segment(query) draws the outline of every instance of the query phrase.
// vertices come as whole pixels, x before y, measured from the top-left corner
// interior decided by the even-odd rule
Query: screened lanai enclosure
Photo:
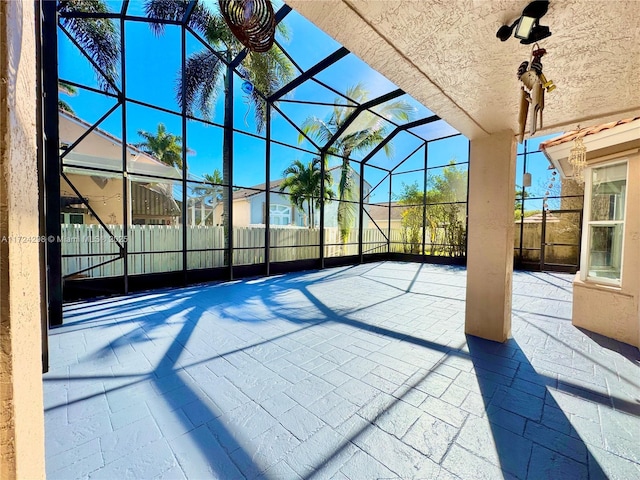
[[[217,1],[82,2],[62,0],[44,3],[43,46],[46,218],[48,274],[50,325],[62,323],[62,301],[162,287],[388,259],[465,264],[466,249],[469,142],[465,137],[282,2],[274,2],[276,29],[274,46],[266,53],[251,53],[235,39],[219,14]],[[516,260],[537,249],[516,239]],[[517,230],[523,231],[524,205]]]
[[[215,2],[103,2],[109,8],[100,10],[80,1],[45,2],[47,13],[43,34],[47,63],[59,68],[45,68],[46,109],[45,124],[48,157],[47,186],[48,211],[46,232],[61,240],[49,243],[49,274],[63,278],[60,300],[164,286],[353,263],[401,256],[408,259],[463,263],[465,258],[468,141],[450,126],[284,4],[276,2],[277,41],[268,53],[249,53],[222,25]]]

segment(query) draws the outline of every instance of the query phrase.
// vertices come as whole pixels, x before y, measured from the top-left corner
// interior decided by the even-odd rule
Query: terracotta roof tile
[[[595,134],[605,130],[613,128],[619,125],[627,124],[639,119],[640,117],[635,117],[613,122],[611,122],[596,126],[584,128],[574,131],[568,132],[558,137],[540,143],[540,148],[541,150],[568,142],[572,141],[578,138],[583,138],[588,135]]]

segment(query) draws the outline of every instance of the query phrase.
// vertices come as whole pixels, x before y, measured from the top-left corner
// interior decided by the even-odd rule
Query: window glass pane
[[[291,215],[291,208],[283,205],[270,205],[270,221],[271,225],[290,225],[292,216]]]
[[[592,184],[591,217],[592,221],[623,220],[626,185],[626,163],[604,167],[597,168],[592,171]]]
[[[620,279],[622,250],[623,224],[599,226],[590,226],[590,246],[588,275],[591,277],[613,279]]]
[[[327,35],[319,29],[312,23],[294,10],[289,13],[285,18],[284,22],[286,26],[286,35],[278,29],[276,31],[276,38],[279,43],[284,46],[295,62],[303,69],[308,69],[328,56],[340,48],[340,44]]]
[[[193,269],[219,267],[225,265],[226,259],[223,250],[226,245],[223,222],[226,209],[224,204],[227,187],[214,183],[204,183],[188,182],[187,187],[186,221],[187,225],[186,249],[198,251],[187,255],[187,269]]]

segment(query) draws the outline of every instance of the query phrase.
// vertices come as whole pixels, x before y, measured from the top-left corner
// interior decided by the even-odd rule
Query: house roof
[[[540,143],[540,148],[541,150],[568,142],[607,130],[617,126],[627,124],[639,119],[640,117],[634,117],[607,123],[591,127],[584,128],[577,130],[568,132],[558,137]]]
[[[61,109],[58,110],[60,116],[67,117],[72,120],[86,128],[87,130],[93,126],[92,124],[86,121],[72,113]],[[122,140],[110,133],[97,127],[93,131],[93,132],[107,138],[117,144],[122,144]],[[131,144],[126,145],[130,151],[149,157],[149,159],[154,160],[159,163],[163,163],[154,156],[150,154]]]
[[[573,167],[568,163],[574,140],[579,138],[584,140],[584,145],[587,150],[587,162],[600,157],[616,153],[629,149],[640,147],[640,116],[629,117],[629,118],[572,131],[540,144],[540,149],[558,171],[563,179],[573,174]]]
[[[385,202],[383,203],[369,204],[369,209],[368,211],[370,218],[376,222],[389,222],[389,203]],[[402,216],[403,208],[391,208],[391,221],[397,221],[401,220]],[[402,206],[397,202],[391,202],[390,206],[395,207]]]
[[[233,194],[233,200],[236,200],[250,197],[257,194],[262,193],[266,188],[266,183],[262,183],[249,187],[244,187],[234,191]],[[281,178],[276,180],[272,180],[270,183],[270,191],[279,191],[280,185],[284,182],[285,178]],[[330,173],[331,172],[338,170],[342,168],[341,166],[336,166],[329,169]],[[365,179],[365,183],[369,184],[368,183]],[[353,171],[358,175],[357,172]]]
[[[250,187],[244,188],[240,188],[233,192],[233,200],[245,198],[261,193],[266,189],[266,183],[262,183]],[[270,182],[270,187],[271,191],[278,190],[284,179],[278,179]]]
[[[96,167],[117,170],[122,169],[122,139],[96,126],[88,136],[73,149],[66,154],[65,161],[65,168],[70,171],[77,167]],[[181,173],[175,167],[165,164],[154,156],[131,144],[127,144],[129,173],[140,175],[151,175],[176,179],[181,178]],[[61,148],[67,147],[92,128],[92,124],[64,110],[59,110]]]

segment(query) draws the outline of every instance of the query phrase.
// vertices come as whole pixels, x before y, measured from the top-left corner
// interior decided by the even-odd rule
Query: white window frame
[[[582,247],[580,263],[580,279],[585,282],[621,287],[623,278],[624,262],[625,226],[626,222],[629,172],[629,159],[625,157],[589,166],[585,168],[584,175],[585,181],[584,198],[582,240]],[[592,190],[592,170],[604,167],[608,167],[625,163],[626,165],[626,171],[625,176],[626,184],[624,200],[624,212],[622,220],[596,221],[590,220],[591,216]],[[622,234],[620,275],[620,279],[609,279],[602,277],[592,277],[588,275],[589,269],[589,259],[591,248],[591,241],[590,228],[592,225],[601,226],[613,225],[622,223]]]
[[[269,217],[270,225],[280,226],[287,225],[291,225],[292,221],[292,210],[291,206],[284,205],[280,204],[271,204],[269,210]],[[288,217],[288,223],[276,223],[271,220],[275,217],[279,217],[284,219]],[[273,211],[277,208],[282,210],[280,211]]]

